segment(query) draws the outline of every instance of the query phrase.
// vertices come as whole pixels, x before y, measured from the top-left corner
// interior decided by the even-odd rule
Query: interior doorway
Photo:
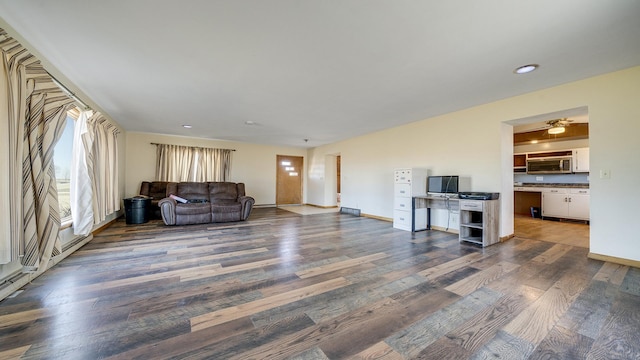
[[[336,202],[338,207],[340,207],[341,199],[341,156],[337,154],[336,159],[336,193],[337,191],[336,198]]]
[[[303,158],[299,156],[277,155],[276,170],[276,206],[281,205],[302,205],[302,190]]]
[[[590,192],[589,188],[588,151],[589,146],[588,127],[588,107],[581,107],[573,109],[508,121],[513,128],[513,141],[511,149],[503,149],[513,154],[513,214],[514,235],[520,237],[535,238],[546,241],[588,248],[590,230],[588,212]],[[530,173],[527,166],[527,159],[546,156],[550,158],[563,151],[567,151],[566,156],[573,157],[571,173],[549,172]],[[586,171],[575,166],[578,154],[583,154],[586,149],[587,166]],[[581,211],[572,213],[574,197],[587,207],[586,215]],[[554,194],[555,188],[560,189],[561,194]],[[575,192],[588,195],[571,195]],[[540,217],[547,212],[544,220]],[[554,200],[564,198],[564,202]],[[544,203],[548,205],[543,211]]]

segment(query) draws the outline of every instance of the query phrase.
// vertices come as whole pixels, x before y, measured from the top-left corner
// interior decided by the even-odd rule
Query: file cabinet
[[[415,213],[412,212],[412,197],[426,194],[426,187],[427,169],[415,168],[394,169],[394,192],[393,227],[399,229],[407,231],[426,229],[426,209],[416,209]]]

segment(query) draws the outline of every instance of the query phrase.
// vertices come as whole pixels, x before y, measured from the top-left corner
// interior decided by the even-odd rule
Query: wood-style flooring
[[[169,227],[156,220],[143,225],[126,225],[122,219],[96,236],[91,242],[25,287],[23,293],[0,302],[0,358],[43,359],[594,359],[640,359],[640,269],[587,259],[588,248],[518,237],[484,249],[470,244],[460,244],[456,234],[434,231],[412,233],[393,229],[390,222],[337,213],[304,216],[276,208],[257,208],[247,222]]]
[[[590,226],[584,222],[565,220],[543,220],[539,218],[534,218],[526,216],[516,215],[514,218],[514,232],[515,236],[522,238],[539,240],[568,245],[589,248]]]

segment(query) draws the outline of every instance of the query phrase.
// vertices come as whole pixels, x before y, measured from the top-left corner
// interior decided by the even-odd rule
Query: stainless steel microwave
[[[572,159],[570,156],[566,157],[555,157],[539,158],[527,159],[527,174],[561,174],[572,173]]]

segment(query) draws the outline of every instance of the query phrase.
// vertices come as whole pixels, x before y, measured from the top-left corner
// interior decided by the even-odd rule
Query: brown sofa
[[[161,214],[160,209],[158,204],[160,200],[168,196],[167,190],[167,186],[170,182],[162,181],[142,181],[139,194],[146,196],[151,198],[151,204],[150,215],[152,218],[159,219],[161,218]]]
[[[215,222],[229,222],[246,220],[250,214],[255,201],[252,197],[246,196],[244,183],[222,182],[171,182],[166,184],[165,197],[158,201],[160,211],[162,219],[166,225],[176,225],[197,224]],[[181,203],[170,197],[172,194],[190,201],[187,203]]]

